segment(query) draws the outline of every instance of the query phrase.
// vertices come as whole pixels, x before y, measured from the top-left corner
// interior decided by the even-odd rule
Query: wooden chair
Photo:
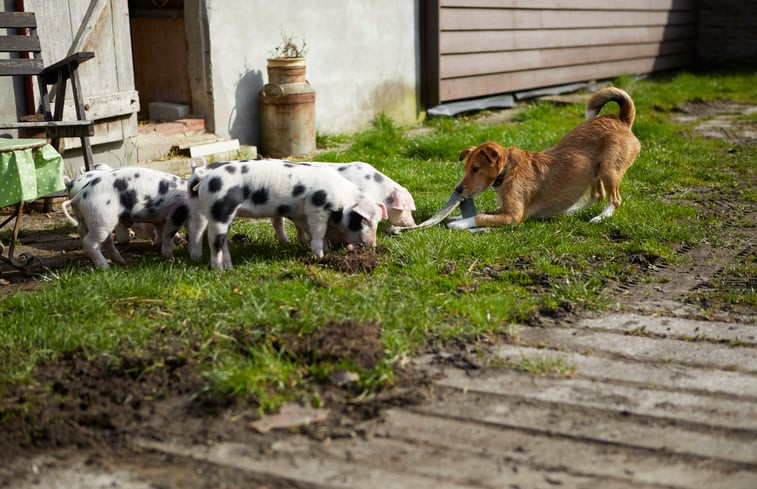
[[[0,59],[0,76],[23,77],[36,77],[42,102],[42,115],[36,118],[44,120],[24,120],[8,122],[0,121],[0,132],[4,129],[39,132],[43,131],[56,151],[61,152],[61,139],[68,137],[80,137],[85,167],[88,171],[94,167],[94,162],[89,137],[94,135],[94,121],[86,119],[85,109],[78,71],[79,65],[94,57],[94,52],[80,52],[74,53],[51,65],[45,67],[41,53],[41,43],[36,31],[37,27],[35,14],[31,12],[0,12],[0,29],[8,29],[8,33],[0,36],[0,52],[10,59]],[[16,242],[24,205],[22,200],[17,206],[13,215],[0,224],[0,229],[16,217],[10,244],[10,252],[8,258],[2,256],[3,248],[0,243],[0,260],[20,269],[30,263],[28,258],[21,262],[12,256]],[[63,120],[66,91],[69,80],[71,85],[76,116],[75,120]],[[51,109],[49,85],[55,85],[55,97],[54,110]],[[35,106],[31,106],[29,112],[36,112]],[[31,90],[31,86],[27,86],[27,91]],[[12,33],[15,28],[17,34]]]
[[[41,44],[36,32],[37,27],[35,14],[31,12],[0,12],[0,28],[17,29],[18,35],[9,34],[0,36],[0,53],[18,53],[21,57],[0,60],[0,76],[36,76],[42,103],[42,112],[45,121],[0,122],[0,129],[35,130],[44,130],[53,147],[60,152],[60,143],[62,137],[80,137],[85,167],[89,171],[94,165],[89,137],[94,135],[94,122],[86,119],[82,92],[78,74],[78,65],[94,57],[94,52],[80,52],[72,54],[45,68],[41,53]],[[67,83],[70,79],[76,116],[76,120],[63,121],[63,113]],[[54,113],[51,111],[49,85],[56,85]]]

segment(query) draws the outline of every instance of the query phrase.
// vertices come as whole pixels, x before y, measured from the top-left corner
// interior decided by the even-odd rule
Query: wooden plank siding
[[[695,62],[697,42],[698,0],[422,0],[423,30],[422,85],[424,104],[431,106],[450,101],[637,73],[647,73],[686,66]]]

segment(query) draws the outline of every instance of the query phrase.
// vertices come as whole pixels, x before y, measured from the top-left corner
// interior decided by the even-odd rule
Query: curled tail
[[[78,222],[68,211],[67,207],[74,203],[78,202],[78,195],[73,198],[67,200],[61,203],[61,208],[64,214],[67,218],[73,225],[78,226]]]
[[[602,107],[607,103],[614,100],[620,107],[620,111],[618,118],[627,125],[630,130],[635,118],[635,106],[630,96],[622,89],[612,87],[608,87],[598,91],[592,96],[587,105],[586,114],[586,120],[591,119],[597,116]]]

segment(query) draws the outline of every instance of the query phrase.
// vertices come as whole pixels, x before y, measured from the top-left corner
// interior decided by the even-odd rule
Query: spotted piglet
[[[377,225],[379,220],[386,217],[386,207],[358,189],[355,185],[345,180],[334,170],[276,160],[240,161],[215,163],[195,168],[188,184],[192,212],[188,225],[191,260],[199,260],[202,254],[202,234],[207,229],[211,268],[232,268],[228,245],[228,233],[234,217],[273,218],[285,217],[294,221],[296,225],[309,235],[311,250],[315,256],[322,257],[326,248],[326,237],[340,242],[360,244],[375,247]]]
[[[384,174],[368,163],[358,161],[346,163],[308,162],[300,164],[329,168],[337,171],[339,175],[353,183],[361,190],[379,202],[383,202],[387,210],[387,218],[390,224],[403,227],[411,227],[416,225],[411,212],[416,208],[412,196],[408,190]],[[282,243],[288,242],[288,238],[284,229],[284,223],[282,218],[271,218],[278,241]],[[298,228],[298,236],[302,230]]]
[[[356,161],[347,163],[310,162],[304,163],[309,165],[330,168],[337,171],[342,177],[352,182],[360,189],[372,197],[378,202],[383,202],[387,209],[387,218],[390,224],[397,226],[410,227],[416,225],[411,212],[416,209],[412,195],[407,189],[368,163]]]
[[[62,203],[62,209],[67,218],[78,227],[84,250],[96,266],[106,268],[108,264],[101,250],[105,249],[111,259],[121,264],[126,263],[113,243],[112,234],[116,228],[128,228],[137,223],[150,223],[156,228],[154,243],[161,247],[161,253],[167,260],[173,260],[173,237],[188,218],[189,206],[186,188],[186,180],[170,174],[147,168],[135,167],[125,167],[113,171],[87,172],[86,179],[69,189],[69,199]],[[73,209],[78,221],[68,211],[69,206]]]

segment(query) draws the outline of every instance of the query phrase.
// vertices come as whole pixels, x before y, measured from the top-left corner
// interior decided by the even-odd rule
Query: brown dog
[[[573,212],[596,200],[603,200],[607,191],[608,205],[591,221],[597,221],[611,216],[622,203],[618,188],[624,174],[640,151],[640,143],[630,130],[636,116],[634,103],[626,92],[617,88],[605,88],[593,94],[587,106],[586,115],[588,120],[572,130],[552,148],[539,152],[531,152],[513,147],[506,148],[492,141],[463,150],[460,155],[461,162],[467,157],[464,176],[454,190],[464,198],[470,198],[484,191],[491,186],[497,192],[501,206],[499,210],[490,214],[480,213],[474,216],[450,222],[448,226],[453,229],[461,229],[519,223],[531,216],[546,217]],[[620,106],[620,114],[596,117],[603,106],[613,100]],[[582,205],[576,204],[590,190],[590,200]]]

